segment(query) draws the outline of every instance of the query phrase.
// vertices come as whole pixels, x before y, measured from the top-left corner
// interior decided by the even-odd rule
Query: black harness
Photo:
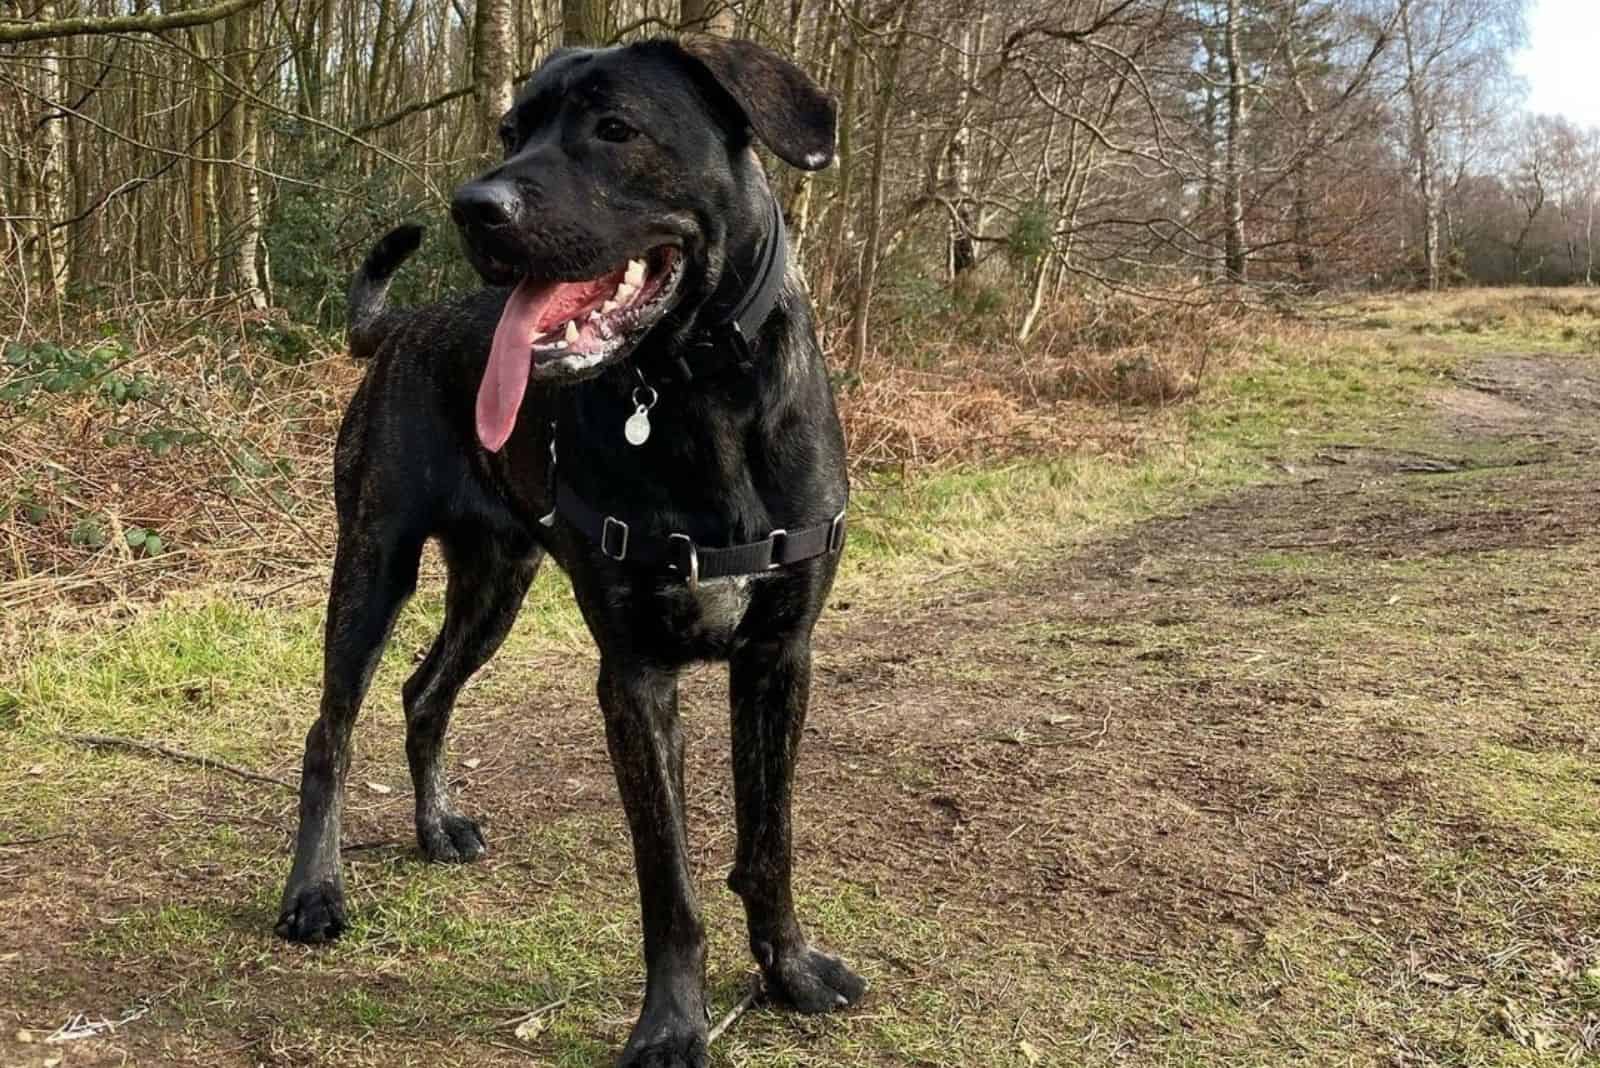
[[[604,555],[615,561],[663,568],[683,575],[691,590],[704,580],[765,572],[842,550],[845,537],[845,511],[826,522],[794,530],[777,529],[755,542],[712,547],[698,545],[688,534],[674,532],[664,537],[635,531],[632,523],[591,507],[565,481],[555,477],[555,443],[552,435],[551,454],[554,497],[551,512],[541,520],[548,526],[558,515],[580,532]],[[754,282],[726,320],[709,327],[664,369],[655,369],[650,378],[686,384],[731,371],[748,372],[755,363],[751,343],[774,308],[783,285],[787,262],[787,233],[776,197],[770,197],[771,223]]]

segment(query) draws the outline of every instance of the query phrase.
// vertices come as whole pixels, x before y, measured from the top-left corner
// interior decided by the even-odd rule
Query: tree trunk
[[[1053,260],[1055,242],[1052,238],[1033,266],[1030,301],[1018,329],[1017,336],[1019,343],[1026,343],[1032,335],[1044,306],[1048,279]],[[1035,176],[1034,191],[1035,199],[1042,203],[1048,190],[1052,164],[1052,153],[1059,121],[1065,86],[1064,81],[1056,86],[1042,147],[1039,167]],[[1069,167],[1074,158],[1076,123],[1070,123],[1068,137],[1068,153]]]
[[[725,37],[733,36],[735,28],[735,12],[730,0],[681,0],[681,29],[712,34]]]
[[[387,59],[385,46],[393,31],[394,14],[393,9],[394,0],[377,0],[377,20],[373,32],[365,86],[362,96],[360,117],[370,119],[382,113],[380,89],[384,82]]]
[[[260,182],[257,169],[259,157],[259,110],[242,95],[253,87],[252,63],[255,47],[255,12],[247,12],[230,18],[224,25],[224,59],[228,77],[237,95],[225,127],[228,132],[224,155],[235,163],[226,175],[227,199],[224,216],[231,240],[226,248],[228,284],[246,305],[259,309],[266,305],[258,264],[262,228]]]
[[[515,60],[515,43],[512,0],[478,0],[474,39],[474,59],[475,93],[479,104],[480,144],[488,155],[500,155],[499,124],[513,104],[513,68]],[[590,6],[595,0],[567,0],[568,5]]]
[[[58,42],[49,42],[38,61],[42,93],[49,102],[39,136],[40,146],[37,186],[41,241],[37,259],[41,292],[52,299],[62,299],[70,272],[67,227],[51,227],[69,216],[68,206],[71,202],[71,170],[69,164],[68,123],[66,114],[49,114],[50,105],[70,103]],[[59,5],[54,2],[41,5],[39,17],[47,21],[58,18]]]
[[[1417,190],[1423,214],[1422,237],[1425,283],[1430,292],[1440,288],[1439,224],[1440,209],[1431,148],[1432,121],[1425,80],[1426,72],[1418,66],[1411,27],[1410,8],[1402,7],[1400,22],[1407,63],[1406,93],[1409,111],[1410,148],[1412,155]]]
[[[1585,230],[1585,245],[1586,255],[1584,285],[1592,287],[1594,284],[1594,247],[1593,240],[1596,210],[1596,197],[1592,196],[1588,200]]]
[[[982,49],[973,49],[973,28],[971,20],[963,20],[960,38],[960,53],[954,57],[954,75],[960,80],[956,108],[957,124],[949,139],[945,161],[948,178],[948,194],[951,204],[947,259],[947,265],[953,287],[959,290],[965,277],[976,265],[975,224],[971,207],[969,154],[971,133],[969,107],[973,57]]]
[[[852,365],[859,370],[868,350],[868,324],[872,294],[876,284],[883,220],[884,199],[887,168],[887,137],[900,62],[904,49],[907,18],[903,5],[895,14],[894,38],[889,57],[881,69],[878,99],[873,120],[873,165],[870,186],[867,228],[861,263],[861,270],[852,307],[851,332]]]
[[[606,43],[609,36],[606,0],[562,0],[563,44],[567,46],[598,46]]]
[[[1219,96],[1216,85],[1221,69],[1213,42],[1202,33],[1202,44],[1206,51],[1206,69],[1203,123],[1205,142],[1204,147],[1203,178],[1198,197],[1197,212],[1201,223],[1208,228],[1213,224],[1212,213],[1218,201],[1217,151],[1219,112]],[[1219,262],[1213,251],[1207,249],[1206,270],[1212,279],[1220,277]]]
[[[239,236],[235,252],[234,271],[236,283],[241,299],[251,308],[262,309],[268,305],[259,264],[262,247],[262,208],[260,176],[258,169],[260,131],[259,112],[256,108],[241,106],[238,110],[244,115],[240,145],[238,179],[241,184]]]
[[[856,30],[864,10],[864,0],[853,0],[849,22],[842,31],[846,38],[843,81],[838,107],[836,156],[838,161],[838,181],[833,200],[833,227],[826,261],[818,290],[819,295],[829,298],[834,294],[841,266],[847,255],[851,200],[855,167],[854,132],[862,42]]]
[[[1317,261],[1313,235],[1313,215],[1311,207],[1309,152],[1304,148],[1296,150],[1293,159],[1293,240],[1299,285],[1308,288],[1313,284]],[[1306,145],[1314,143],[1318,109],[1304,82],[1294,41],[1286,49],[1287,68],[1296,99],[1300,121],[1298,135]]]
[[[1228,76],[1223,189],[1226,220],[1224,247],[1224,263],[1228,281],[1236,284],[1246,282],[1247,254],[1245,241],[1242,178],[1241,140],[1244,134],[1244,74],[1238,39],[1238,0],[1227,0],[1224,39],[1225,62]]]

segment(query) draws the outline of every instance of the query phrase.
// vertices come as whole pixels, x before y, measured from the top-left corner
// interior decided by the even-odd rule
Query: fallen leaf
[[[393,793],[393,787],[385,784],[373,782],[365,782],[366,788],[372,792],[382,795]]]
[[[469,758],[461,761],[462,765],[466,768],[470,770],[478,768],[483,761],[479,758]]]
[[[545,1028],[545,1018],[540,1014],[521,1021],[514,1030],[514,1034],[517,1039],[524,1041],[531,1041],[539,1036]]]
[[[1018,1045],[1019,1051],[1029,1065],[1036,1065],[1040,1064],[1042,1059],[1040,1054],[1036,1047],[1026,1040],[1021,1040]]]

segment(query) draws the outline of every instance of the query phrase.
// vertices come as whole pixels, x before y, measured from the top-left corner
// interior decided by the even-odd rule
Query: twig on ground
[[[10,839],[0,842],[0,849],[10,849],[39,844],[69,837],[65,832],[40,836]]]
[[[403,847],[407,843],[397,839],[380,839],[376,840],[364,841],[341,846],[341,851],[347,853],[367,851],[391,847]]]
[[[56,1030],[44,1039],[45,1043],[56,1044],[92,1038],[111,1033],[146,1016],[150,1010],[149,1005],[142,1005],[125,1012],[120,1019],[114,1021],[105,1017],[91,1018],[85,1013],[75,1013]]]
[[[749,988],[744,998],[729,1011],[708,1033],[706,1041],[708,1047],[713,1043],[740,1017],[757,1002],[761,992],[761,983],[758,977],[752,977]]]
[[[296,784],[280,777],[258,772],[199,754],[195,754],[159,743],[147,742],[120,736],[92,733],[61,734],[65,740],[81,745],[92,747],[100,746],[130,749],[161,755],[173,759],[223,771],[248,780],[271,783],[293,790],[298,788]]]
[[[476,1028],[477,1033],[489,1033],[505,1030],[514,1030],[525,1024],[560,1009],[568,1003],[568,998],[564,997],[513,1017],[502,1019]]]

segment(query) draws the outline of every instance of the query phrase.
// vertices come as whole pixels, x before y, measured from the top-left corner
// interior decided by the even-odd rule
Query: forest
[[[603,45],[687,29],[754,38],[795,58],[839,100],[838,164],[820,175],[781,174],[783,201],[797,251],[835,343],[861,356],[882,323],[916,323],[943,313],[982,335],[1027,340],[1051,307],[1070,296],[1118,291],[1194,303],[1292,293],[1486,284],[1593,284],[1600,131],[1520,110],[1509,58],[1523,39],[1523,0],[705,0],[538,0],[237,0],[181,5],[119,0],[23,0],[0,19],[0,309],[13,323],[72,307],[130,307],[165,301],[232,302],[328,328],[340,324],[343,283],[371,239],[401,220],[435,225],[425,261],[408,273],[413,295],[470,283],[443,220],[451,189],[496,153],[493,129],[520,81],[561,44]]]
[[[561,569],[516,572],[521,609],[492,662],[438,684],[461,606],[480,602],[446,573],[467,555],[430,543],[359,686],[372,685],[339,766],[334,831],[350,923],[336,945],[312,948],[276,938],[301,808],[342,632],[337,577],[351,507],[336,506],[336,441],[380,426],[364,396],[440,350],[420,344],[353,360],[345,340],[347,285],[375,239],[401,223],[428,229],[392,289],[408,305],[478,286],[449,217],[453,191],[497,157],[497,125],[521,85],[555,49],[693,32],[757,40],[806,69],[838,102],[836,162],[814,174],[766,161],[812,303],[847,452],[848,536],[798,685],[810,695],[794,774],[746,760],[793,797],[793,896],[811,937],[869,982],[865,999],[841,1012],[802,1016],[779,1005],[730,874],[742,854],[738,708],[717,665],[686,667],[652,747],[674,770],[688,876],[704,901],[704,1042],[642,1063],[716,1068],[1566,1066],[1600,1059],[1600,610],[1600,307],[1595,250],[1600,134],[1518,75],[1553,32],[1579,56],[1588,0],[1139,0],[0,0],[0,906],[0,1066],[456,1066],[615,1064],[648,992],[631,836],[604,703],[606,665]],[[431,863],[422,799],[443,789],[478,833],[478,863]],[[442,691],[456,704],[448,746],[420,779],[409,738]],[[378,429],[411,497],[432,455]],[[653,448],[669,447],[684,387],[663,387]],[[563,444],[563,472],[604,469]],[[816,440],[784,416],[785,442]]]

